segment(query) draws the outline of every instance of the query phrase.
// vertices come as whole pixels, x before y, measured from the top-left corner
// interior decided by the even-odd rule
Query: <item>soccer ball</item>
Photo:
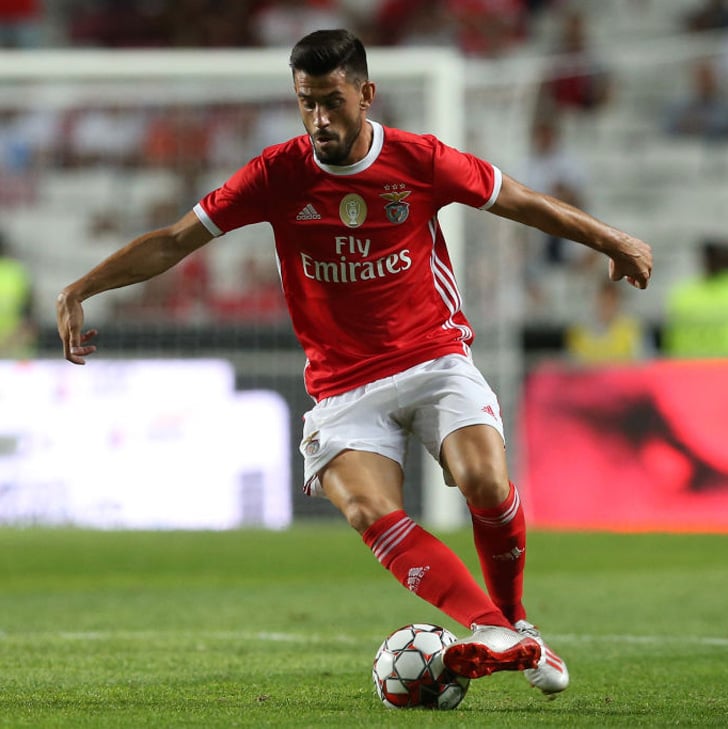
[[[466,695],[469,685],[469,679],[455,675],[444,666],[442,659],[442,650],[456,639],[455,635],[443,627],[425,623],[417,623],[402,627],[390,634],[379,647],[373,663],[372,676],[377,695],[385,706],[391,708],[404,708],[420,706],[435,709],[447,710],[456,708]]]

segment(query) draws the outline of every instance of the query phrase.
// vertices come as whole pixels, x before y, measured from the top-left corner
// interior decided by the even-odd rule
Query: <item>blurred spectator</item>
[[[122,319],[132,319],[138,322],[151,322],[187,325],[213,322],[217,324],[248,324],[277,323],[287,320],[287,311],[278,272],[273,260],[262,260],[253,255],[242,258],[239,270],[225,261],[225,271],[215,269],[214,249],[203,248],[187,257],[178,265],[163,274],[144,283],[136,295],[118,298],[115,304],[115,317]],[[175,201],[163,199],[151,204],[148,211],[148,225],[149,229],[161,227],[180,215]],[[108,221],[99,216],[93,238],[103,235],[103,226]],[[225,285],[223,278],[234,282],[234,288]]]
[[[234,167],[235,161],[244,161],[258,153],[261,149],[254,145],[254,137],[265,114],[261,114],[262,104],[248,103],[226,104],[216,107],[213,111],[209,126],[208,149],[208,161],[213,167],[229,169]]]
[[[552,195],[583,209],[587,207],[586,191],[588,186],[588,176],[586,167],[583,161],[567,151],[563,143],[560,126],[557,116],[539,116],[534,122],[531,130],[530,149],[520,176],[523,182],[535,190]],[[540,254],[545,263],[554,264],[565,263],[569,258],[569,252],[575,247],[565,245],[563,240],[546,235]]]
[[[248,148],[257,154],[265,147],[276,143],[282,138],[287,139],[298,135],[302,133],[300,117],[296,114],[291,112],[291,108],[285,101],[278,99],[258,104],[258,111],[248,141]],[[235,159],[241,158],[239,152]]]
[[[524,0],[448,0],[447,4],[455,19],[459,46],[464,55],[479,57],[497,57],[522,44],[528,38],[528,13]]]
[[[525,3],[529,13],[532,16],[538,15],[553,6],[555,6],[562,2],[562,0],[526,0]]]
[[[117,306],[116,316],[120,318],[131,318],[137,321],[151,321],[184,324],[200,323],[209,320],[212,286],[210,267],[208,262],[209,250],[205,248],[190,255],[179,265],[143,284],[137,297],[120,300]],[[168,224],[179,215],[176,202],[172,200],[160,200],[151,204],[148,211],[148,229],[155,229]]]
[[[339,28],[348,26],[348,18],[340,3],[333,0],[265,0],[254,10],[249,21],[254,38],[258,44],[265,46],[280,46],[288,48],[309,33],[322,28]]]
[[[622,291],[616,283],[607,280],[602,282],[597,291],[594,310],[586,321],[568,326],[565,333],[565,347],[567,355],[574,361],[581,364],[598,364],[634,361],[643,358],[647,350],[645,332],[643,326],[639,320],[625,313],[622,308]]]
[[[68,35],[74,46],[135,47],[160,45],[161,41],[158,13],[158,4],[149,2],[150,8],[146,13],[140,4],[132,0],[96,0],[92,2],[84,2],[75,7],[69,21]]]
[[[728,139],[728,98],[721,87],[716,69],[710,60],[701,60],[693,65],[690,87],[686,93],[671,104],[665,111],[664,128],[669,133],[675,135],[699,137],[707,140]]]
[[[143,285],[139,298],[127,300],[120,305],[117,311],[118,317],[129,317],[137,321],[184,324],[191,324],[209,321],[210,279],[206,251],[197,251],[186,258],[183,263],[148,282]]]
[[[703,0],[703,2],[692,10],[687,13],[683,18],[683,26],[686,30],[696,32],[724,29],[728,28],[728,0]]]
[[[383,0],[373,19],[375,44],[389,46],[393,45],[404,46],[456,46],[458,42],[454,18],[448,7],[448,0]]]
[[[33,48],[41,45],[42,37],[42,31],[43,11],[42,0],[1,0],[0,5],[0,48]]]
[[[139,109],[129,109],[120,106],[111,108],[88,108],[78,113],[70,131],[69,142],[71,159],[73,163],[80,165],[114,164],[123,167],[137,165],[141,161],[146,124],[146,118]]]
[[[33,313],[32,300],[32,290],[30,276],[24,264],[12,255],[5,234],[0,231],[0,358],[11,359],[20,359],[32,356],[35,350],[37,333]]]
[[[144,160],[147,165],[165,167],[181,171],[197,171],[206,164],[209,143],[208,122],[204,108],[186,106],[162,107],[154,113],[148,123],[144,132],[143,151]]]
[[[542,114],[554,108],[581,111],[589,111],[603,107],[612,99],[613,87],[611,75],[605,65],[596,55],[592,48],[588,35],[587,18],[580,10],[568,9],[562,14],[560,34],[554,51],[556,56],[551,66],[547,71],[539,93],[538,108]]]
[[[37,202],[37,184],[40,172],[49,165],[57,161],[58,151],[62,145],[62,115],[53,109],[45,108],[0,108],[0,207],[31,204]]]
[[[529,152],[517,176],[527,185],[535,190],[549,194],[583,209],[588,209],[587,191],[589,182],[588,172],[584,162],[576,156],[568,152],[563,143],[558,116],[541,116],[536,119],[532,127]],[[592,251],[534,229],[529,231],[525,255],[524,271],[526,288],[532,303],[544,304],[543,273],[545,268],[563,266],[587,268],[596,261],[597,255]]]
[[[224,0],[168,0],[156,3],[162,6],[160,14],[163,41],[165,45],[176,47],[237,47],[253,45],[254,39],[250,21],[251,8],[255,4],[254,0],[238,0],[231,2]]]
[[[486,57],[499,56],[526,39],[528,32],[528,10],[523,0],[384,0],[375,15],[376,41],[383,45],[420,46],[455,46],[468,56]]]
[[[244,323],[266,323],[271,324],[285,321],[287,317],[287,310],[278,273],[274,265],[268,265],[251,256],[244,259],[241,266],[240,277],[234,293],[219,293],[214,296],[212,307],[216,321]]]
[[[701,245],[702,273],[697,279],[685,281],[677,285],[667,295],[663,347],[664,352],[669,356],[687,358],[714,357],[728,357],[728,240],[716,240],[708,239]]]
[[[146,0],[90,0],[86,2],[77,2],[73,12],[68,34],[74,45],[114,47],[233,47],[250,44],[249,23],[250,8],[254,1],[238,0],[231,2],[224,0],[157,0],[153,3]]]
[[[43,111],[28,111],[12,108],[0,108],[0,207],[34,203],[36,199],[36,173],[51,154],[57,141],[57,116]]]
[[[0,167],[15,171],[26,171],[39,168],[51,162],[61,139],[61,116],[59,112],[46,108],[19,108],[5,107],[0,109]]]
[[[348,19],[348,27],[364,42],[365,46],[374,46],[379,44],[379,40],[377,32],[377,20],[378,10],[385,0],[337,0],[341,10],[345,14]]]

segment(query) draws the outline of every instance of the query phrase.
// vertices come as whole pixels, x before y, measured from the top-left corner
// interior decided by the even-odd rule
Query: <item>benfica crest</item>
[[[400,224],[404,222],[409,217],[409,203],[403,202],[412,192],[406,190],[398,192],[389,192],[380,194],[381,197],[389,201],[385,206],[385,210],[387,218],[391,223]]]

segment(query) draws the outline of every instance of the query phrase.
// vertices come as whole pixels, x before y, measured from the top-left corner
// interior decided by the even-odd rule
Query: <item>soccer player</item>
[[[83,301],[104,291],[145,281],[163,272],[214,238],[243,225],[266,221],[272,225],[282,284],[295,332],[308,358],[303,379],[315,403],[306,415],[300,448],[305,464],[305,492],[327,496],[397,581],[473,632],[446,649],[445,664],[458,674],[473,678],[504,670],[522,670],[530,683],[549,695],[564,690],[570,681],[565,663],[551,651],[528,619],[522,601],[526,530],[522,505],[507,470],[501,416],[496,396],[472,361],[469,348],[474,335],[464,312],[437,214],[447,203],[463,203],[590,247],[607,255],[612,280],[623,279],[641,289],[647,286],[652,266],[650,246],[555,198],[530,190],[486,161],[447,146],[434,137],[384,127],[367,117],[375,96],[362,43],[346,30],[320,30],[305,37],[294,46],[290,59],[294,89],[306,134],[263,150],[174,224],[139,236],[59,293],[57,305],[58,327],[66,359],[80,365],[94,350],[95,329],[84,330]],[[419,438],[442,466],[446,482],[460,489],[471,512],[474,540],[488,592],[484,591],[456,554],[404,513],[402,492],[405,448],[409,433]]]

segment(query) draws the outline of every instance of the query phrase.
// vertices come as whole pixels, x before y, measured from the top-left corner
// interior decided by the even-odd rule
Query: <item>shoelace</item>
[[[523,635],[532,637],[536,639],[540,638],[540,632],[536,626],[531,624],[524,621],[519,621],[520,624],[516,628],[517,632]]]

